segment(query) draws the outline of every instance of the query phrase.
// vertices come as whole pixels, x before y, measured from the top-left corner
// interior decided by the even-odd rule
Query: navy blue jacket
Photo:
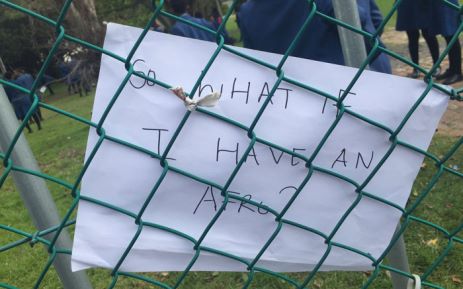
[[[192,26],[188,24],[177,21],[171,29],[171,34],[196,39],[214,42],[216,41],[214,34],[210,33],[198,28]],[[186,13],[180,17],[193,22],[199,24],[214,31],[216,31],[218,27],[211,22],[203,18],[196,18]],[[232,41],[228,34],[224,28],[222,35],[224,36],[225,44],[231,44]]]
[[[287,49],[308,16],[310,12],[310,8],[306,0],[249,0],[241,6],[239,14],[240,27],[245,47],[260,50],[283,54]],[[337,64],[344,65],[342,50],[336,25],[328,22],[319,16],[315,15],[292,54],[294,56]],[[382,20],[382,16],[374,0],[357,0],[359,8],[359,14],[363,30],[372,33],[378,28]],[[391,73],[391,67],[389,59],[385,54],[380,54],[370,65],[371,69],[380,72]],[[334,17],[334,12],[331,0],[315,0],[319,12]]]
[[[458,10],[453,9],[442,3],[442,1],[433,1],[433,8],[434,16],[432,21],[434,29],[433,33],[438,34],[445,36],[451,36],[455,34],[457,29],[461,22]],[[448,0],[454,4],[459,5],[458,0]]]
[[[34,79],[31,74],[27,73],[22,73],[16,80],[17,84],[29,90],[31,90],[34,82]]]
[[[29,95],[11,87],[5,86],[5,90],[8,97],[13,106],[16,115],[18,119],[24,119],[32,104]],[[10,80],[12,83],[30,90],[34,81],[33,77],[29,74],[22,74],[15,80]]]
[[[458,11],[447,6],[440,1],[434,0],[403,0],[399,5],[397,11],[397,17],[396,30],[401,31],[407,31],[419,29],[426,30],[431,34],[436,35],[440,34],[446,36],[450,36],[455,33],[459,24]],[[458,0],[450,0],[453,4],[458,4]]]
[[[399,5],[397,9],[397,15],[396,30],[401,31],[407,31],[420,29],[424,29],[428,30],[431,26],[432,8],[432,0],[422,0],[418,1],[414,0],[403,0]]]
[[[171,29],[171,34],[191,38],[209,41],[214,42],[215,38],[214,34],[210,33],[198,28],[192,26],[183,22],[177,21]],[[204,19],[200,18],[196,18],[186,13],[181,16],[182,18],[201,25],[206,27],[212,30],[216,30],[215,29],[212,23]]]

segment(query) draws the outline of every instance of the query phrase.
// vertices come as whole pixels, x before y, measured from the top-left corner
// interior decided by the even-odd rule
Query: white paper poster
[[[207,111],[230,119],[241,125],[233,125],[198,111],[192,112],[166,158],[170,169],[141,217],[144,222],[156,224],[158,228],[144,226],[133,247],[119,269],[126,271],[183,271],[196,254],[193,242],[163,230],[158,226],[175,229],[198,241],[209,223],[219,211],[224,199],[216,186],[223,187],[229,182],[228,194],[242,197],[270,207],[277,215],[281,212],[309,173],[304,161],[257,141],[234,179],[229,177],[253,140],[247,132],[277,79],[275,71],[222,50],[206,75],[194,98],[219,91],[222,97],[217,105]],[[275,271],[309,271],[317,264],[327,249],[324,237],[291,224],[297,223],[329,237],[337,223],[358,197],[353,184],[329,174],[338,172],[359,185],[364,182],[391,147],[390,133],[345,113],[313,161],[313,166],[322,170],[315,170],[279,224],[272,212],[232,198],[200,245],[252,261],[274,234],[275,238],[256,264]],[[182,102],[171,91],[133,75],[115,103],[103,125],[106,135],[128,142],[155,153],[163,153],[187,111]],[[334,102],[320,95],[283,81],[253,131],[258,140],[276,144],[309,159],[336,118],[338,112]],[[136,216],[164,170],[159,159],[105,139],[82,180],[81,194],[120,207]],[[114,268],[140,227],[131,216],[83,200],[79,203],[72,259],[73,271],[92,267]],[[217,44],[153,32],[149,32],[133,58],[134,69],[168,84],[190,91],[216,49]],[[365,71],[344,102],[346,108],[371,119],[394,131],[426,88],[423,82],[384,74]],[[332,237],[333,241],[379,257],[390,241],[401,214],[399,210],[364,195]],[[404,207],[423,159],[421,155],[398,144],[384,164],[363,190]],[[356,69],[290,57],[283,68],[285,76],[338,97],[356,74]],[[426,150],[439,121],[447,106],[448,98],[439,92],[431,91],[400,132],[398,139]],[[97,123],[127,73],[124,64],[108,56],[103,56],[93,112],[92,121]],[[371,270],[371,259],[333,245],[321,270]],[[103,48],[125,58],[140,34],[140,29],[110,23]],[[203,250],[191,270],[246,271],[246,264]],[[277,66],[282,55],[239,49],[244,53]],[[100,137],[91,128],[88,141],[87,158]],[[208,185],[174,171],[181,170],[208,181]]]

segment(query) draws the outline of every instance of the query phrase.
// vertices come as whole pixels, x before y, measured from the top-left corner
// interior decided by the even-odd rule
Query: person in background
[[[217,8],[213,8],[212,13],[210,17],[210,21],[215,28],[215,30],[219,29],[220,25],[222,25],[223,21],[223,19],[219,12]],[[237,40],[229,36],[229,34],[225,27],[224,26],[223,33],[225,40],[225,44],[234,44],[236,41]]]
[[[206,19],[193,17],[189,13],[194,0],[168,0],[167,2],[170,9],[175,15],[192,22],[198,24],[215,31],[216,29],[212,23]],[[215,42],[216,38],[214,34],[192,26],[186,23],[180,22],[182,21],[177,21],[173,26],[170,31],[170,33],[176,35],[191,38],[213,42]],[[231,44],[231,40],[228,36],[227,32],[224,29],[223,34],[226,44]]]
[[[160,19],[156,19],[153,23],[153,24],[151,29],[158,32],[164,32],[162,33],[166,32],[166,27],[161,23],[162,22],[158,20]]]
[[[39,86],[45,86],[48,91],[49,91],[51,95],[54,95],[54,92],[51,86],[51,84],[54,80],[55,82],[55,78],[47,74],[44,74],[41,79]]]
[[[81,98],[83,96],[82,89],[84,90],[85,94],[87,97],[91,89],[90,86],[91,80],[89,79],[87,66],[86,62],[82,60],[75,59],[70,62],[71,69],[72,68],[71,72],[69,76],[71,80],[71,84],[73,85],[75,94],[76,93],[80,93],[79,94]]]
[[[310,8],[306,0],[249,0],[241,6],[238,15],[244,46],[248,48],[283,54],[288,48],[310,13]],[[293,56],[337,64],[344,65],[344,59],[336,25],[325,20],[321,16],[315,15],[292,53]],[[382,20],[382,16],[374,0],[357,0],[362,29],[371,33],[377,30]],[[386,73],[392,73],[389,57],[383,53],[379,53],[370,64],[370,68],[375,71]],[[318,12],[334,17],[334,12],[331,0],[315,0]],[[365,43],[368,52],[372,47],[366,39]]]
[[[448,45],[458,28],[461,23],[458,10],[452,9],[440,1],[432,1],[434,16],[432,20],[434,29],[436,29],[436,33],[443,36]],[[456,43],[451,47],[448,55],[449,63],[449,68],[443,73],[437,76],[436,79],[442,81],[442,84],[449,85],[463,80],[462,72],[461,49],[460,41],[457,39]],[[458,0],[448,0],[454,4],[459,5]]]
[[[35,81],[34,77],[29,73],[28,73],[23,69],[19,69],[15,71],[16,81],[18,85],[30,90],[32,89],[34,81]],[[43,119],[41,111],[40,106],[38,106],[35,112],[32,116],[33,121],[35,121],[40,131],[41,128],[41,123],[40,123]],[[39,101],[41,101],[41,97],[39,93],[38,95],[39,97]],[[32,106],[32,98],[29,97],[31,104]]]
[[[26,116],[32,105],[29,95],[19,90],[7,86],[4,87],[8,98],[12,104],[17,118],[22,122]],[[13,75],[9,71],[5,75],[5,79],[19,86],[23,87],[27,89],[31,89],[34,80],[31,75],[23,72],[24,71],[16,70]],[[41,130],[41,122],[39,117],[37,113],[33,113],[32,117],[37,125],[38,129]],[[32,133],[32,129],[28,123],[26,123],[26,127],[29,133]]]
[[[200,18],[196,18],[190,15],[189,13],[193,0],[169,0],[167,3],[174,14],[184,19],[206,27],[212,30],[214,30],[213,24],[204,19]],[[215,38],[214,34],[208,32],[185,23],[178,21],[172,26],[170,33],[175,35],[197,39],[209,41],[214,42]]]
[[[82,78],[81,71],[81,62],[74,59],[73,59],[68,63],[69,67],[69,72],[67,76],[68,89],[69,95],[71,90],[75,94],[79,93],[80,96],[82,96],[81,82]]]
[[[408,48],[412,62],[419,65],[419,44],[420,30],[427,44],[434,64],[437,62],[439,55],[439,45],[436,35],[439,34],[433,21],[433,0],[422,0],[418,1],[414,0],[403,0],[399,5],[397,9],[397,16],[396,31],[405,31],[408,39]],[[408,76],[412,78],[419,78],[419,71],[415,67],[412,72]],[[440,68],[439,67],[434,74],[434,77],[440,73]]]
[[[210,20],[212,24],[213,24],[216,29],[221,25],[223,20],[222,17],[219,12],[217,8],[213,8],[212,13],[211,17],[210,15]]]
[[[72,88],[70,74],[72,69],[70,65],[66,62],[62,60],[60,60],[58,64],[58,68],[60,72],[60,77],[64,78],[67,86],[68,94],[71,95]]]

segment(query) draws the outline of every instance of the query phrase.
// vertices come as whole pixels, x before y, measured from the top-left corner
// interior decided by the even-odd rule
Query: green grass
[[[376,0],[376,2],[379,8],[382,13],[383,17],[386,17],[391,9],[393,5],[394,1],[392,0]],[[394,14],[387,24],[387,27],[395,27],[396,19],[396,13],[394,13]]]
[[[243,45],[242,41],[241,40],[241,34],[238,26],[236,20],[236,15],[234,14],[230,16],[230,17],[226,24],[226,29],[230,37],[234,38],[237,41],[233,44],[236,46],[238,46],[242,47]]]
[[[45,121],[43,125],[44,129],[26,135],[42,170],[46,173],[70,182],[75,179],[82,166],[88,128],[64,116],[44,110]],[[462,221],[463,204],[462,179],[446,173],[440,180],[417,211],[415,215],[439,225],[449,230],[456,228]],[[40,244],[31,248],[28,243],[7,251],[0,253],[0,281],[21,288],[31,288],[46,264],[47,257],[44,249]],[[446,246],[446,241],[434,228],[414,222],[410,225],[405,234],[408,253],[413,273],[424,273]],[[9,176],[8,181],[0,190],[1,201],[0,206],[0,224],[8,225],[32,233],[34,228]],[[191,272],[184,282],[182,288],[214,289],[225,288],[241,288],[248,277],[243,273],[201,273]],[[429,279],[444,288],[457,289],[463,286],[456,281],[463,279],[463,246],[457,244]],[[311,288],[334,288],[353,289],[360,288],[370,273],[359,272],[353,273],[339,272],[317,273]],[[45,98],[47,103],[86,118],[90,118],[93,95],[85,97],[67,96],[62,87],[58,87],[56,96]],[[416,180],[410,202],[416,199],[437,170],[428,159]],[[49,187],[56,202],[62,217],[72,201],[69,191],[55,184],[49,183]],[[264,274],[257,274],[250,288],[293,288],[283,281]],[[87,271],[95,288],[107,288],[111,281],[110,272],[101,268]],[[444,154],[458,139],[437,134],[433,141],[431,151],[439,156]],[[132,278],[120,277],[115,288],[157,288]],[[47,274],[40,288],[62,288],[55,272],[52,268]],[[173,285],[179,273],[161,274],[157,272],[143,275]],[[370,288],[391,288],[387,272],[383,271]],[[0,247],[18,239],[17,235],[0,231]],[[450,165],[461,165],[463,161],[463,154],[460,149],[449,162]],[[301,281],[308,273],[289,274],[289,276]]]

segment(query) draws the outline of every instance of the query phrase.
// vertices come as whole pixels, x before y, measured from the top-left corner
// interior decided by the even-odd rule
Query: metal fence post
[[[367,55],[363,36],[340,26],[338,26],[338,32],[340,39],[344,57],[345,65],[358,68],[362,63],[366,59]],[[332,0],[335,16],[337,19],[357,28],[361,28],[361,24],[359,16],[357,2],[354,0]]]
[[[405,272],[410,273],[410,269],[406,251],[404,239],[402,234],[391,249],[387,257],[389,262],[393,267],[397,269]],[[411,280],[397,273],[391,272],[391,277],[393,285],[393,288],[398,289],[407,289],[409,284]],[[396,233],[400,228],[399,224],[396,229]]]
[[[354,32],[339,26],[338,27],[338,31],[345,61],[345,65],[358,68],[367,57],[363,36]],[[357,28],[361,28],[361,24],[359,16],[357,2],[354,0],[332,0],[335,16],[337,19]],[[402,234],[391,249],[387,257],[389,262],[393,267],[405,272],[410,272],[410,270],[404,242],[403,236]],[[396,273],[391,272],[391,277],[394,289],[407,289],[408,285],[408,278]],[[396,232],[398,231],[399,227],[398,225]]]
[[[36,227],[40,231],[60,224],[60,220],[58,212],[52,197],[43,179],[28,174],[16,172],[12,172],[13,179],[23,201]],[[8,148],[15,133],[18,127],[18,122],[2,85],[0,85],[0,147],[4,152]],[[70,255],[64,254],[58,254],[53,263],[60,279],[65,289],[91,289],[92,287],[85,273],[81,272],[72,273],[70,265]],[[12,152],[11,159],[15,165],[30,169],[36,171],[40,171],[37,162],[24,136],[22,134]],[[63,230],[55,245],[60,248],[72,248],[72,242],[67,231]],[[51,240],[52,234],[44,237]]]

